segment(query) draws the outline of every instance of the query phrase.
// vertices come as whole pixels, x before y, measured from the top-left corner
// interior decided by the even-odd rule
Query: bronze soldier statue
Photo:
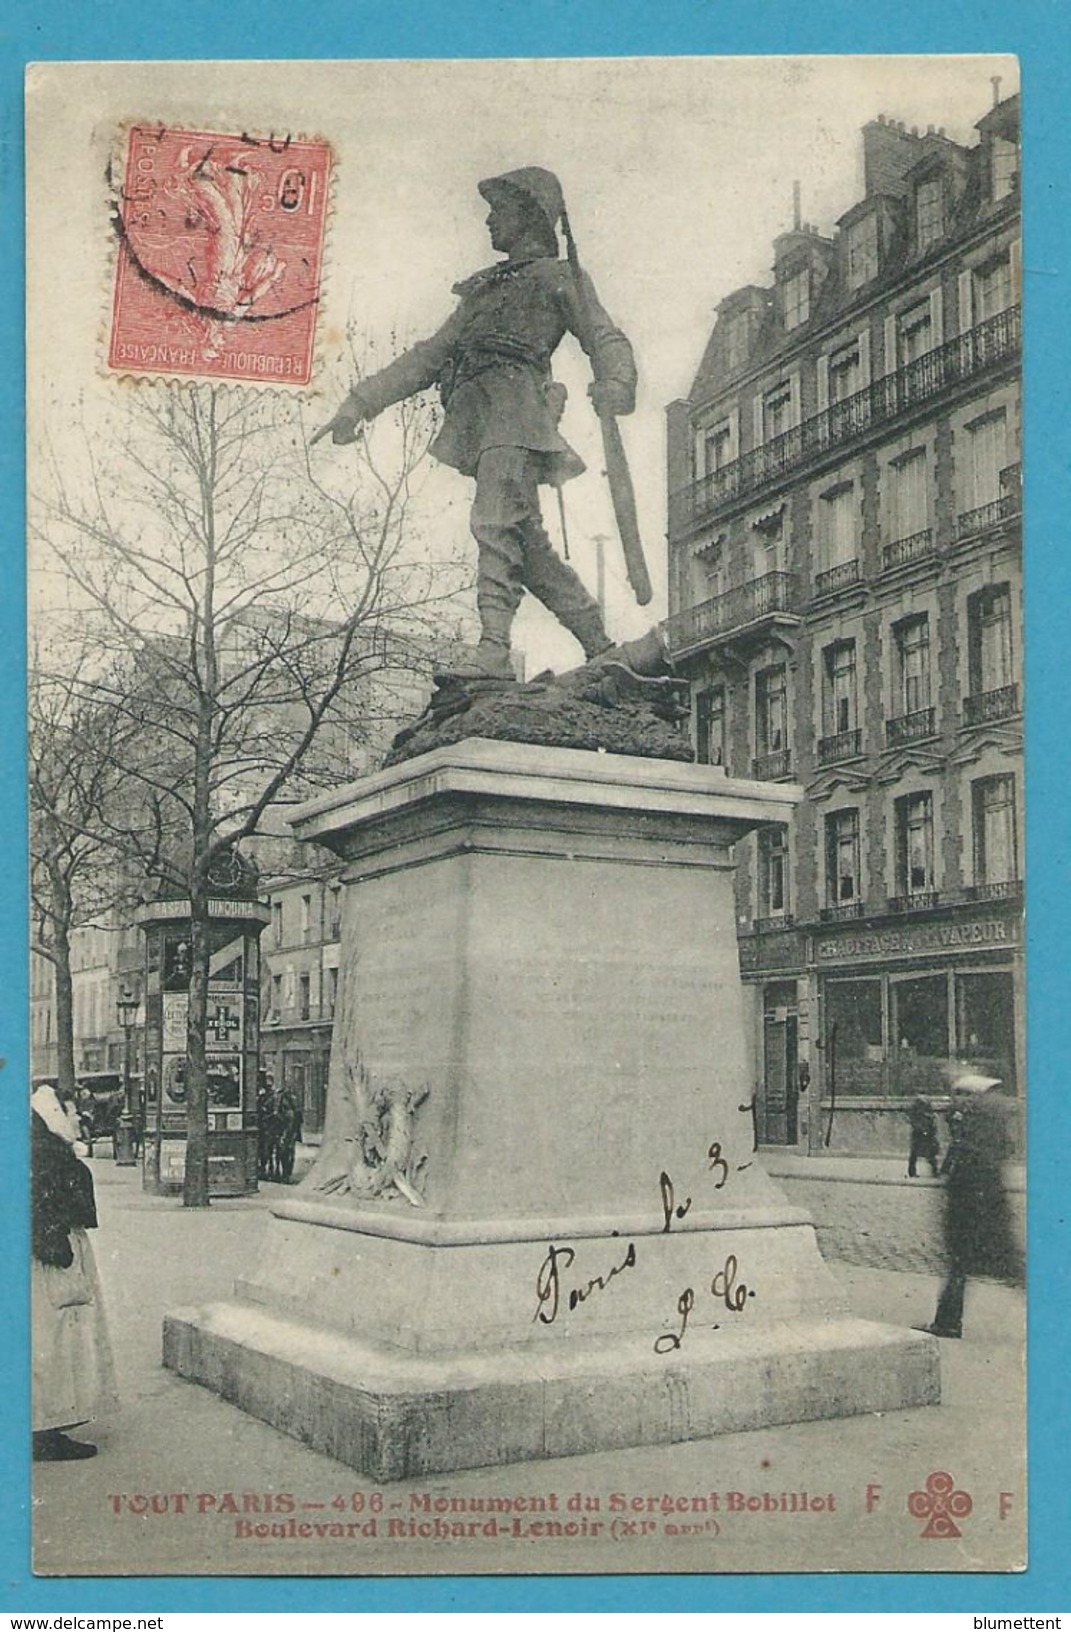
[[[636,373],[631,345],[605,312],[586,273],[579,268],[570,236],[570,260],[560,260],[557,227],[566,218],[559,180],[546,169],[527,167],[479,182],[479,191],[491,206],[487,221],[492,246],[507,257],[454,286],[460,305],[432,337],[413,346],[383,369],[354,386],[331,421],[313,439],[330,434],[335,445],[354,442],[359,424],[408,396],[438,384],[446,414],[431,451],[437,459],[476,479],[470,526],[478,545],[477,601],[481,633],[470,677],[511,680],[510,633],[525,588],[537,597],[578,640],[588,660],[612,648],[599,607],[572,568],[556,554],[542,524],[538,485],[563,483],[584,470],[583,462],[558,431],[565,389],[551,379],[551,358],[567,330],[576,336],[590,357],[595,377],[588,391],[603,423],[634,408]]]

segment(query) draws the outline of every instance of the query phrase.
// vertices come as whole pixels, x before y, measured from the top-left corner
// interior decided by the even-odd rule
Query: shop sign
[[[969,922],[913,925],[817,939],[816,954],[819,961],[873,959],[1015,946],[1019,938],[1019,925],[1015,919],[986,919]]]

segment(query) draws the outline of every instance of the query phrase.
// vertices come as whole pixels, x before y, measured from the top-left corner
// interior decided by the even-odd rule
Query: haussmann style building
[[[996,1077],[1023,1096],[1020,294],[1019,106],[1011,98],[990,108],[969,146],[880,117],[863,129],[865,193],[826,236],[801,223],[775,241],[772,286],[739,288],[722,301],[689,397],[668,408],[670,646],[691,681],[697,756],[736,777],[800,782],[806,795],[791,828],[768,828],[738,846],[737,908],[741,963],[753,1013],[759,1139],[812,1150],[904,1152],[909,1098],[946,1092],[955,1062]]]

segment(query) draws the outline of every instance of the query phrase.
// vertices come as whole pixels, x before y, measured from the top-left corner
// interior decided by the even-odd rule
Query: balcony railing
[[[1019,898],[1022,891],[1022,882],[1019,878],[1012,880],[978,883],[967,887],[963,892],[966,899],[973,901],[993,901]]]
[[[791,749],[769,751],[752,759],[752,777],[756,780],[774,780],[791,775]]]
[[[846,443],[1014,356],[1021,346],[1021,308],[1016,305],[925,354],[840,402],[835,403],[788,431],[670,495],[670,525],[673,532],[689,527],[723,506],[767,486],[810,459]]]
[[[968,725],[977,725],[1007,718],[1019,713],[1019,695],[1017,683],[1006,686],[968,695],[963,698],[964,721]]]
[[[859,756],[862,751],[862,728],[856,728],[820,738],[817,747],[817,756],[819,764],[831,764],[845,759]]]
[[[935,547],[933,530],[928,528],[914,534],[885,545],[882,552],[882,571],[890,571],[898,567],[930,556],[935,553]]]
[[[772,933],[782,930],[793,929],[795,920],[792,914],[786,913],[776,916],[755,918],[752,922],[752,931],[757,934]]]
[[[1018,517],[1021,512],[1021,501],[1016,493],[1007,493],[994,500],[958,515],[956,527],[957,538],[962,539],[997,528]]]
[[[860,563],[857,557],[816,574],[814,582],[814,596],[818,597],[834,593],[858,582],[860,575]]]
[[[890,897],[888,901],[888,911],[893,914],[901,914],[919,911],[931,910],[939,904],[939,891],[916,891],[905,895]]]
[[[927,738],[935,734],[935,708],[931,706],[905,715],[887,720],[886,725],[886,744],[891,747]]]
[[[822,907],[819,911],[819,919],[823,922],[835,922],[861,918],[864,914],[864,902],[860,900]]]
[[[680,653],[778,614],[798,615],[798,595],[794,575],[783,572],[772,572],[696,605],[667,619],[662,627],[670,651]]]

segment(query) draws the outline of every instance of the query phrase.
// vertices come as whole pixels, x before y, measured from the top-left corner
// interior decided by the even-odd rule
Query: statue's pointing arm
[[[387,407],[436,384],[455,346],[460,328],[459,312],[455,312],[435,334],[411,347],[383,368],[357,383],[351,390],[333,418],[317,436],[330,433],[335,444],[349,443],[355,439],[357,425],[363,421],[373,419]]]
[[[567,278],[564,288],[566,321],[570,330],[578,339],[591,360],[595,377],[588,391],[598,410],[620,415],[631,413],[635,405],[637,374],[632,346],[622,331],[615,325],[603,306],[587,273],[580,270],[581,288],[579,292],[572,274]]]

